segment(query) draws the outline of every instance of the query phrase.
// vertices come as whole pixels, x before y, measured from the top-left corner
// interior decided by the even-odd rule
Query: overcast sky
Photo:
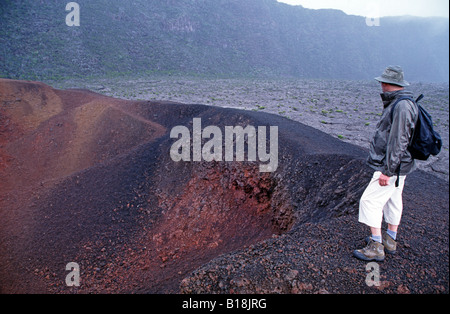
[[[421,16],[440,16],[449,17],[449,0],[279,0],[277,1],[295,5],[301,5],[306,8],[316,9],[327,8],[338,9],[343,11],[348,14],[355,15],[359,15],[369,17],[396,16],[406,15]]]

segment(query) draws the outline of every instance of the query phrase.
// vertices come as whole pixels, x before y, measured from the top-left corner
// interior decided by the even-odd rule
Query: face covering
[[[399,91],[390,92],[386,92],[380,94],[380,95],[384,105],[384,107],[388,106],[397,95],[398,94],[402,92],[402,90]]]

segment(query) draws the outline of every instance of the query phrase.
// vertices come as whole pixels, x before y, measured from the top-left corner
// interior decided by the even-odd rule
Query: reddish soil
[[[0,261],[0,293],[175,293],[182,292],[221,293],[240,292],[311,293],[328,291],[334,293],[448,293],[448,183],[422,172],[412,174],[405,191],[405,220],[400,253],[385,264],[384,286],[372,290],[363,284],[366,275],[358,273],[363,264],[351,257],[351,252],[366,235],[362,226],[357,225],[357,202],[371,174],[364,164],[365,151],[296,122],[268,114],[197,105],[187,105],[165,102],[127,101],[99,95],[86,90],[57,90],[41,83],[0,79]],[[279,126],[279,170],[270,174],[260,173],[255,162],[173,162],[168,154],[174,140],[169,137],[170,130],[177,125],[191,127],[193,117],[201,117],[206,125]],[[68,273],[65,267],[70,261],[80,264],[80,287],[68,287],[64,281]]]
[[[183,169],[166,157],[161,159],[158,139],[165,136],[167,141],[167,128],[153,119],[159,116],[165,121],[180,121],[171,117],[170,104],[124,101],[102,96],[83,90],[55,90],[41,83],[1,80],[2,110],[2,147],[2,169],[1,210],[2,221],[1,292],[68,292],[64,279],[65,265],[73,260],[81,265],[83,285],[79,288],[79,292],[176,292],[183,275],[220,254],[269,237],[280,228],[273,225],[269,199],[274,187],[273,181],[255,170],[257,165],[246,165],[235,169],[230,165],[199,164],[201,171]],[[200,106],[193,112],[199,112],[207,108]],[[201,192],[205,197],[194,197]]]

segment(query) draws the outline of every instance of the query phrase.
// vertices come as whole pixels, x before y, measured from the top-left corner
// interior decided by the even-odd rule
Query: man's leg
[[[382,172],[375,172],[369,184],[363,194],[360,200],[359,213],[359,222],[363,223],[374,229],[371,231],[376,233],[373,235],[381,235],[381,229],[383,217],[383,213],[385,206],[388,202],[395,191],[395,185],[391,184],[387,186],[379,186],[379,178]],[[395,179],[392,181],[395,182]]]
[[[397,233],[399,225],[394,225],[388,224],[388,230],[392,231],[396,233]]]
[[[397,237],[397,234],[399,225],[394,225],[388,224],[388,228],[386,233],[395,241]]]
[[[399,227],[402,215],[403,207],[402,195],[406,176],[400,176],[400,182],[399,187],[395,189],[395,190],[391,197],[383,209],[384,218],[388,225],[387,231],[383,239],[383,243],[386,252],[392,254],[396,253],[397,245],[396,241],[397,237],[398,227]]]
[[[372,238],[375,241],[382,243],[382,233],[381,228],[370,227]]]
[[[371,230],[371,236],[366,247],[362,249],[353,251],[353,255],[358,258],[364,260],[369,261],[373,260],[378,261],[384,260],[384,247],[382,243],[382,237],[381,228],[384,210],[391,197],[395,191],[395,182],[396,178],[391,178],[391,183],[387,186],[380,186],[379,179],[381,172],[375,172],[369,184],[363,194],[360,200],[359,217],[359,222],[363,223],[369,226]]]
[[[388,225],[388,229],[396,233],[401,220],[403,209],[403,204],[402,195],[405,182],[406,176],[400,176],[399,186],[394,188],[390,198],[386,203],[383,208],[383,215],[385,220]]]

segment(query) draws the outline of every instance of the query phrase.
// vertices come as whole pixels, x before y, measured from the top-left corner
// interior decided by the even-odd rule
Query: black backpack
[[[433,124],[432,119],[429,113],[421,106],[417,103],[425,96],[422,93],[415,102],[418,108],[418,115],[413,135],[410,143],[408,149],[413,159],[422,160],[427,160],[431,155],[435,156],[438,155],[441,150],[442,145],[442,141],[441,137],[433,128]],[[402,100],[409,100],[414,102],[414,99],[404,97],[397,100],[393,107],[391,111],[391,121],[393,117],[394,110],[397,104]]]
[[[403,100],[409,100],[417,104],[418,110],[418,115],[415,126],[413,135],[409,145],[408,149],[413,159],[422,160],[427,160],[431,155],[435,156],[438,155],[441,150],[442,144],[442,138],[433,128],[433,123],[430,114],[421,106],[417,103],[425,96],[421,94],[416,101],[408,97],[404,97],[397,100],[391,111],[391,120],[393,119],[394,109],[399,102]],[[399,183],[400,169],[400,164],[397,170],[397,177],[396,187]]]

